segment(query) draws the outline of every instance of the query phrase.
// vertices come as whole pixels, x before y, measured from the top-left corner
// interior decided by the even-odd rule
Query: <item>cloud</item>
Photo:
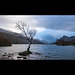
[[[39,17],[40,19],[38,26],[41,27],[43,27],[49,29],[60,30],[71,31],[75,31],[75,16],[73,15],[56,15],[58,16],[54,15],[52,16],[50,15],[48,16],[43,16]]]
[[[40,30],[44,28],[47,29],[59,30],[68,31],[75,31],[75,15],[0,15],[0,27],[8,29],[15,31],[17,31],[15,27],[16,23],[17,22],[21,20],[23,21],[28,25],[35,28],[39,28]]]
[[[15,28],[17,22],[21,20],[27,24],[28,25],[35,28],[38,32],[37,33],[35,37],[36,38],[40,38],[42,41],[43,39],[46,40],[48,42],[49,40],[49,42],[53,41],[58,38],[59,38],[64,35],[71,36],[75,36],[75,15],[0,15],[0,27],[6,29],[16,32],[20,32],[20,31],[16,29],[18,28]]]
[[[16,26],[15,25],[15,23],[21,20],[25,22],[26,24],[31,26],[34,27],[39,27],[49,29],[60,30],[71,31],[75,31],[75,15],[3,15],[1,16],[0,17],[0,27],[1,27],[5,25],[8,27],[9,24],[11,28],[12,25]]]
[[[6,29],[17,32],[19,31],[15,28],[17,22],[21,20],[23,21],[28,25],[32,27],[36,27],[36,24],[38,24],[38,20],[34,19],[33,16],[19,15],[0,15],[0,27]]]
[[[40,40],[44,40],[43,39],[50,42],[52,41],[56,41],[55,40],[60,38],[61,37],[65,35],[68,36],[75,36],[75,32],[68,31],[60,30],[47,29],[43,29],[39,31],[38,32],[35,37],[35,38],[39,38]]]

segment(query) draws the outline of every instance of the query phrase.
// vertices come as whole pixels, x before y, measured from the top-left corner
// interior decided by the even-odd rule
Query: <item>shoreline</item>
[[[13,54],[7,53],[9,54],[5,53],[4,54],[0,56],[0,60],[47,60],[43,57],[46,57],[40,53],[34,52],[32,54],[25,56],[21,56],[17,54],[19,53],[11,53]],[[47,55],[47,57],[48,57],[48,56]]]

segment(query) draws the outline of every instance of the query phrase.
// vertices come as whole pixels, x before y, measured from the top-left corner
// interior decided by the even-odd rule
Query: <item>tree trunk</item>
[[[27,52],[30,52],[30,47],[31,43],[29,43],[29,45],[27,49]]]

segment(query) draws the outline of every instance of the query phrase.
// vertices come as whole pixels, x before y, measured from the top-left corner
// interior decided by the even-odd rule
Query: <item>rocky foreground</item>
[[[44,58],[51,58],[48,56],[44,56],[43,54],[35,52],[32,53],[32,54],[25,56],[21,56],[17,54],[19,53],[14,53],[12,54],[8,53],[10,54],[4,53],[4,54],[0,56],[0,60],[47,60]]]

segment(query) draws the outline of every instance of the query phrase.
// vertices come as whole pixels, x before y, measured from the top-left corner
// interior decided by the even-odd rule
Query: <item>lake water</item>
[[[45,58],[43,59],[50,60],[75,60],[75,46],[63,46],[51,45],[37,44],[32,44],[30,50],[30,51],[35,52],[41,53],[44,57],[35,55],[30,55],[31,58],[35,60],[38,59]],[[0,55],[4,54],[5,53],[16,53],[21,52],[26,50],[28,46],[28,44],[13,44],[12,46],[8,47],[0,47]],[[34,58],[32,58],[32,57],[33,57]]]

